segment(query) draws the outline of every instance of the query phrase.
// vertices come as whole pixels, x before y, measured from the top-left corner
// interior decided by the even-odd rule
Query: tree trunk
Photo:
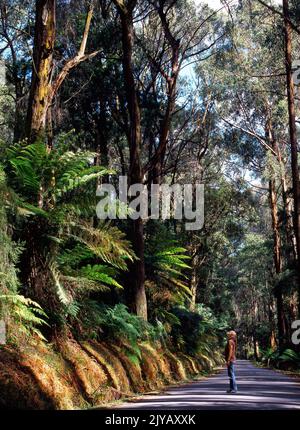
[[[47,113],[49,106],[49,95],[51,91],[51,83],[53,67],[53,55],[55,39],[56,23],[56,0],[36,0],[36,10],[35,31],[33,55],[32,77],[27,117],[27,135],[31,143],[45,134],[47,118]]]
[[[285,215],[286,221],[285,220],[286,226],[285,224],[286,230],[286,238],[290,251],[290,259],[291,257],[296,264],[297,260],[297,247],[293,223],[293,217],[292,200],[289,195],[288,190],[286,175],[286,167],[282,159],[281,152],[277,144],[277,150],[278,158],[280,166],[280,176],[282,192],[282,196]]]
[[[192,258],[191,263],[192,271],[190,281],[191,299],[190,308],[191,310],[195,310],[195,305],[196,307],[197,300],[199,300],[198,288],[199,284],[199,279],[198,272],[200,267],[201,267],[205,260],[205,258],[201,257],[200,253],[201,251],[201,246],[197,245],[193,247],[191,251],[192,253]]]
[[[15,91],[15,108],[14,123],[14,127],[13,138],[14,142],[17,142],[24,138],[24,125],[22,100],[24,96],[20,77],[18,75],[18,69],[17,58],[12,42],[11,44],[11,51],[13,64],[12,65],[12,75],[14,83]]]
[[[96,51],[90,54],[85,54],[88,36],[93,15],[93,6],[90,6],[86,19],[85,27],[81,42],[80,48],[75,56],[66,62],[61,70],[53,81],[53,57],[55,41],[56,25],[56,0],[36,0],[36,9],[35,32],[33,55],[32,77],[27,116],[27,134],[30,143],[44,136],[47,132],[47,116],[54,98],[62,84],[72,69],[85,60],[90,59],[97,55],[100,51]],[[52,122],[49,124],[51,131]],[[52,144],[50,139],[50,149]]]
[[[50,247],[45,234],[48,228],[47,221],[40,219],[34,219],[28,223],[22,234],[22,239],[26,244],[26,251],[21,255],[20,262],[20,278],[26,295],[40,304],[42,308],[46,311],[51,323],[56,326],[58,322],[57,317],[61,310],[62,305],[58,297],[56,284],[49,262],[49,255],[55,254],[57,245],[53,243]],[[47,330],[47,336],[52,334],[52,327]]]
[[[294,227],[297,249],[298,282],[298,312],[300,315],[300,186],[299,175],[296,131],[295,112],[294,85],[292,75],[292,49],[291,28],[289,12],[289,4],[288,0],[283,0],[284,29],[285,41],[285,63],[286,69],[287,89],[288,101],[289,123],[290,140],[291,150],[291,162],[293,185],[294,213]]]
[[[259,348],[258,340],[257,340],[255,336],[253,338],[254,355],[256,361],[258,361],[260,357]]]
[[[277,342],[275,330],[276,325],[275,324],[274,318],[273,299],[273,295],[270,295],[268,302],[268,317],[269,323],[271,330],[270,336],[269,345],[273,350],[275,350],[277,345]]]
[[[129,185],[143,182],[142,168],[141,163],[141,143],[142,139],[141,130],[141,119],[140,110],[133,69],[133,46],[134,40],[133,11],[137,1],[129,1],[127,8],[122,0],[114,0],[118,10],[121,22],[122,36],[123,60],[123,72],[130,123],[129,141],[130,161],[128,181]],[[129,296],[131,297],[129,305],[132,311],[147,321],[147,302],[145,290],[144,243],[143,224],[143,219],[132,220],[130,228],[130,238],[132,242],[134,252],[139,259],[129,266]]]
[[[275,173],[272,168],[271,174],[271,178],[269,181],[269,198],[271,214],[272,223],[273,239],[273,257],[275,269],[276,274],[279,275],[282,270],[281,239],[280,232],[278,214],[278,208],[277,203],[276,186]],[[283,302],[283,295],[281,286],[277,285],[275,292],[277,313],[278,342],[279,348],[281,349],[283,345],[285,336],[286,335],[285,328],[285,320]],[[270,117],[267,119],[265,131],[266,138],[270,146],[277,152],[276,143],[273,136],[272,130],[272,126]]]
[[[271,179],[269,182],[269,189],[270,203],[272,223],[273,235],[274,242],[273,247],[273,252],[274,262],[276,274],[280,274],[282,269],[281,246],[281,241],[279,227],[277,200],[275,185],[275,180]]]
[[[145,169],[150,171],[154,183],[161,183],[162,177],[162,172],[167,146],[171,126],[172,116],[174,112],[176,104],[176,94],[177,84],[180,68],[179,54],[180,50],[180,39],[177,39],[171,32],[168,19],[164,10],[164,0],[159,0],[157,8],[157,12],[160,18],[164,35],[171,49],[170,68],[170,74],[163,73],[163,76],[166,82],[166,89],[167,99],[166,108],[161,122],[159,136],[159,144],[153,158]]]
[[[97,154],[94,161],[95,165],[101,165],[107,167],[109,166],[108,141],[109,127],[107,117],[107,106],[108,102],[106,97],[105,97],[101,83],[99,83],[100,87],[99,94],[99,104],[100,110],[96,117],[95,121],[96,125],[95,130],[95,150]],[[109,178],[108,175],[102,176],[102,183],[107,183]]]
[[[281,273],[282,268],[281,247],[281,241],[279,228],[277,203],[275,187],[275,180],[271,179],[269,182],[269,187],[270,203],[272,223],[274,245],[273,246],[273,255],[275,270],[277,275]],[[285,323],[283,301],[283,296],[281,287],[277,286],[275,294],[276,298],[277,314],[278,340],[279,348],[282,348],[285,336]]]
[[[192,269],[191,280],[190,284],[191,296],[191,301],[190,308],[192,311],[195,310],[196,303],[197,297],[197,292],[198,282],[197,271],[196,267],[193,266]]]
[[[276,305],[277,309],[278,329],[278,342],[279,350],[283,351],[283,347],[284,345],[286,336],[285,317],[284,312],[283,297],[281,289],[278,291],[276,291]]]

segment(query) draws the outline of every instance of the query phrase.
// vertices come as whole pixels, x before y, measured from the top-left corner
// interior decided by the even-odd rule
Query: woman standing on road
[[[227,393],[233,393],[231,394],[237,393],[237,387],[235,373],[234,364],[236,360],[236,342],[237,336],[235,331],[232,330],[227,333],[227,342],[225,350],[225,358],[228,370],[228,374],[230,382],[230,387],[228,391],[227,389]]]

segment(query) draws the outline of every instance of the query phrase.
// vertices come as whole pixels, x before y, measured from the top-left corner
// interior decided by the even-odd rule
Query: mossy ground
[[[136,356],[136,349],[125,343],[116,345],[91,341],[79,342],[71,338],[59,338],[50,345],[38,340],[29,343],[21,348],[14,348],[7,346],[0,348],[0,409],[70,409],[83,409],[134,396],[145,392],[160,391],[167,385],[198,378],[202,374],[211,370],[223,360],[217,353],[214,358],[206,357],[191,357],[181,353],[175,353],[163,348],[159,343],[153,344],[143,342],[138,346],[140,354]]]

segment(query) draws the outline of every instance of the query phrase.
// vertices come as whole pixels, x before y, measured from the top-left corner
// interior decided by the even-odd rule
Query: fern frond
[[[93,228],[87,224],[77,225],[73,227],[74,235],[69,235],[79,242],[82,243],[104,262],[122,270],[127,270],[127,266],[126,261],[128,260],[132,261],[136,258],[129,241],[125,239],[125,234],[116,227],[107,224],[103,224],[98,228]]]
[[[81,276],[93,281],[108,285],[109,286],[114,286],[121,289],[124,288],[111,276],[110,276],[106,273],[105,272],[107,267],[103,265],[88,265],[86,266],[81,268],[78,274]]]
[[[165,249],[161,249],[152,255],[146,255],[146,264],[148,267],[148,276],[159,284],[161,283],[169,289],[180,289],[185,294],[190,295],[191,293],[189,288],[183,280],[188,278],[183,271],[190,269],[190,266],[185,261],[191,258],[184,253],[186,249],[178,246],[168,245]]]
[[[94,180],[98,178],[112,172],[109,170],[99,166],[95,166],[79,171],[79,169],[65,172],[63,176],[59,180],[53,193],[54,197],[62,197],[63,195],[83,186]]]

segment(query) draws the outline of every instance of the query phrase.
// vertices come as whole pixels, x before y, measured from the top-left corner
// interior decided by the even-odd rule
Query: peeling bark
[[[53,67],[53,56],[55,39],[56,23],[56,0],[36,0],[36,7],[35,32],[34,42],[33,59],[32,78],[27,117],[27,134],[29,141],[33,141],[41,135],[45,133],[46,128],[47,112],[49,104],[49,95],[51,91],[51,83]]]
[[[85,60],[90,59],[97,55],[100,51],[96,51],[90,54],[85,54],[86,46],[92,18],[93,14],[93,8],[91,7],[87,15],[85,27],[80,47],[76,56],[67,61],[55,79],[53,79],[53,57],[56,32],[56,0],[36,0],[36,9],[35,33],[33,59],[32,78],[27,117],[27,136],[30,143],[48,134],[48,128],[51,136],[52,123],[46,120],[52,117],[49,113],[54,98],[62,84],[72,69]]]

